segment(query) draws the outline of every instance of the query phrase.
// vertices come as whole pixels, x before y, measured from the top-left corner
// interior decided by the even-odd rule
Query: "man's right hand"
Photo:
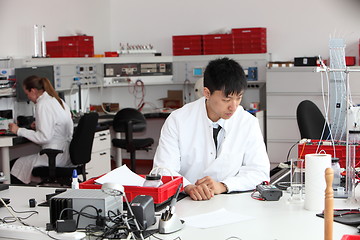
[[[205,184],[195,185],[190,184],[185,187],[184,190],[193,200],[199,201],[203,200],[207,200],[211,199],[214,195],[213,191]]]

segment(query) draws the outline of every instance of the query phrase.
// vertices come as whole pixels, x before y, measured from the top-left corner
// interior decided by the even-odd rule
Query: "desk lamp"
[[[132,210],[125,193],[124,191],[124,187],[120,184],[114,183],[104,183],[101,188],[103,192],[109,195],[114,196],[123,196],[125,199],[127,206],[127,211],[130,212],[131,217],[133,217],[136,228],[139,232],[140,238],[143,240],[144,240],[144,238],[141,231],[137,220]],[[127,217],[125,220],[126,226],[130,229],[131,229],[127,220]],[[137,238],[131,232],[133,240]]]

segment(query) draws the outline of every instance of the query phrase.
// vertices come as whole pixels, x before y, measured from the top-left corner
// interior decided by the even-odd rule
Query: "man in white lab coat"
[[[223,58],[211,61],[206,68],[204,74],[204,97],[186,105],[170,114],[162,128],[158,147],[154,159],[154,167],[161,167],[169,169],[174,175],[183,175],[185,191],[193,200],[207,200],[218,194],[227,192],[251,190],[264,181],[269,181],[270,165],[258,120],[252,115],[243,109],[240,103],[247,85],[246,77],[242,68],[238,63],[231,59]],[[216,129],[220,131],[215,134]]]

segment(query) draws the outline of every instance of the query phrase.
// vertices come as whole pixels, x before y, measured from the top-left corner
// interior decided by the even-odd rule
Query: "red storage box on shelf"
[[[236,29],[232,29],[233,42],[234,54],[259,53],[266,53],[267,51],[267,47],[266,28],[238,28]]]
[[[118,57],[119,56],[118,52],[114,52],[116,51],[112,52],[104,52],[105,57]]]
[[[77,57],[78,55],[78,48],[77,44],[73,41],[67,41],[63,42],[57,41],[49,41],[51,42],[46,42],[46,46],[47,54],[48,57]]]
[[[59,41],[76,41],[80,43],[80,44],[87,45],[93,45],[94,39],[93,41],[93,36],[61,36],[57,39],[59,39]]]
[[[356,62],[356,57],[354,56],[346,56],[345,58],[346,66],[354,66]]]
[[[211,34],[207,35],[203,35],[203,55],[220,54],[232,54],[233,52],[233,45],[232,34]]]
[[[173,55],[175,56],[188,55],[202,55],[203,46],[202,45],[202,35],[184,35],[182,36],[174,36],[172,37],[173,45]]]
[[[136,196],[141,195],[148,195],[153,197],[155,204],[159,204],[164,202],[175,194],[179,185],[183,182],[183,176],[174,176],[173,178],[170,176],[163,176],[161,180],[164,184],[159,187],[151,187],[129,186],[124,186],[124,188],[128,201],[132,201]],[[93,178],[79,184],[80,189],[100,189],[102,185],[95,182],[97,178]],[[140,176],[145,178],[144,174]],[[182,192],[183,188],[182,186],[181,190]]]
[[[334,149],[332,145],[324,145],[324,142],[328,143],[332,143],[329,141],[323,141],[319,147],[318,149],[318,145],[319,141],[317,140],[311,140],[311,142],[310,143],[302,144],[298,144],[298,158],[305,159],[305,155],[308,154],[313,154],[318,153],[322,150],[324,150],[326,154],[331,154],[333,158],[334,156]],[[340,167],[345,168],[346,168],[346,146],[343,142],[342,144],[335,145],[335,156],[340,159],[339,160]],[[355,149],[355,164],[357,168],[360,164],[360,146],[356,146]]]

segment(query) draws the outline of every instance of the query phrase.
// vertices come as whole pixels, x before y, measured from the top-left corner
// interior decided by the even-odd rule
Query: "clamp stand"
[[[184,226],[184,221],[178,218],[178,217],[175,212],[169,219],[160,219],[159,226],[159,233],[162,234],[166,234],[175,232],[181,230]]]

